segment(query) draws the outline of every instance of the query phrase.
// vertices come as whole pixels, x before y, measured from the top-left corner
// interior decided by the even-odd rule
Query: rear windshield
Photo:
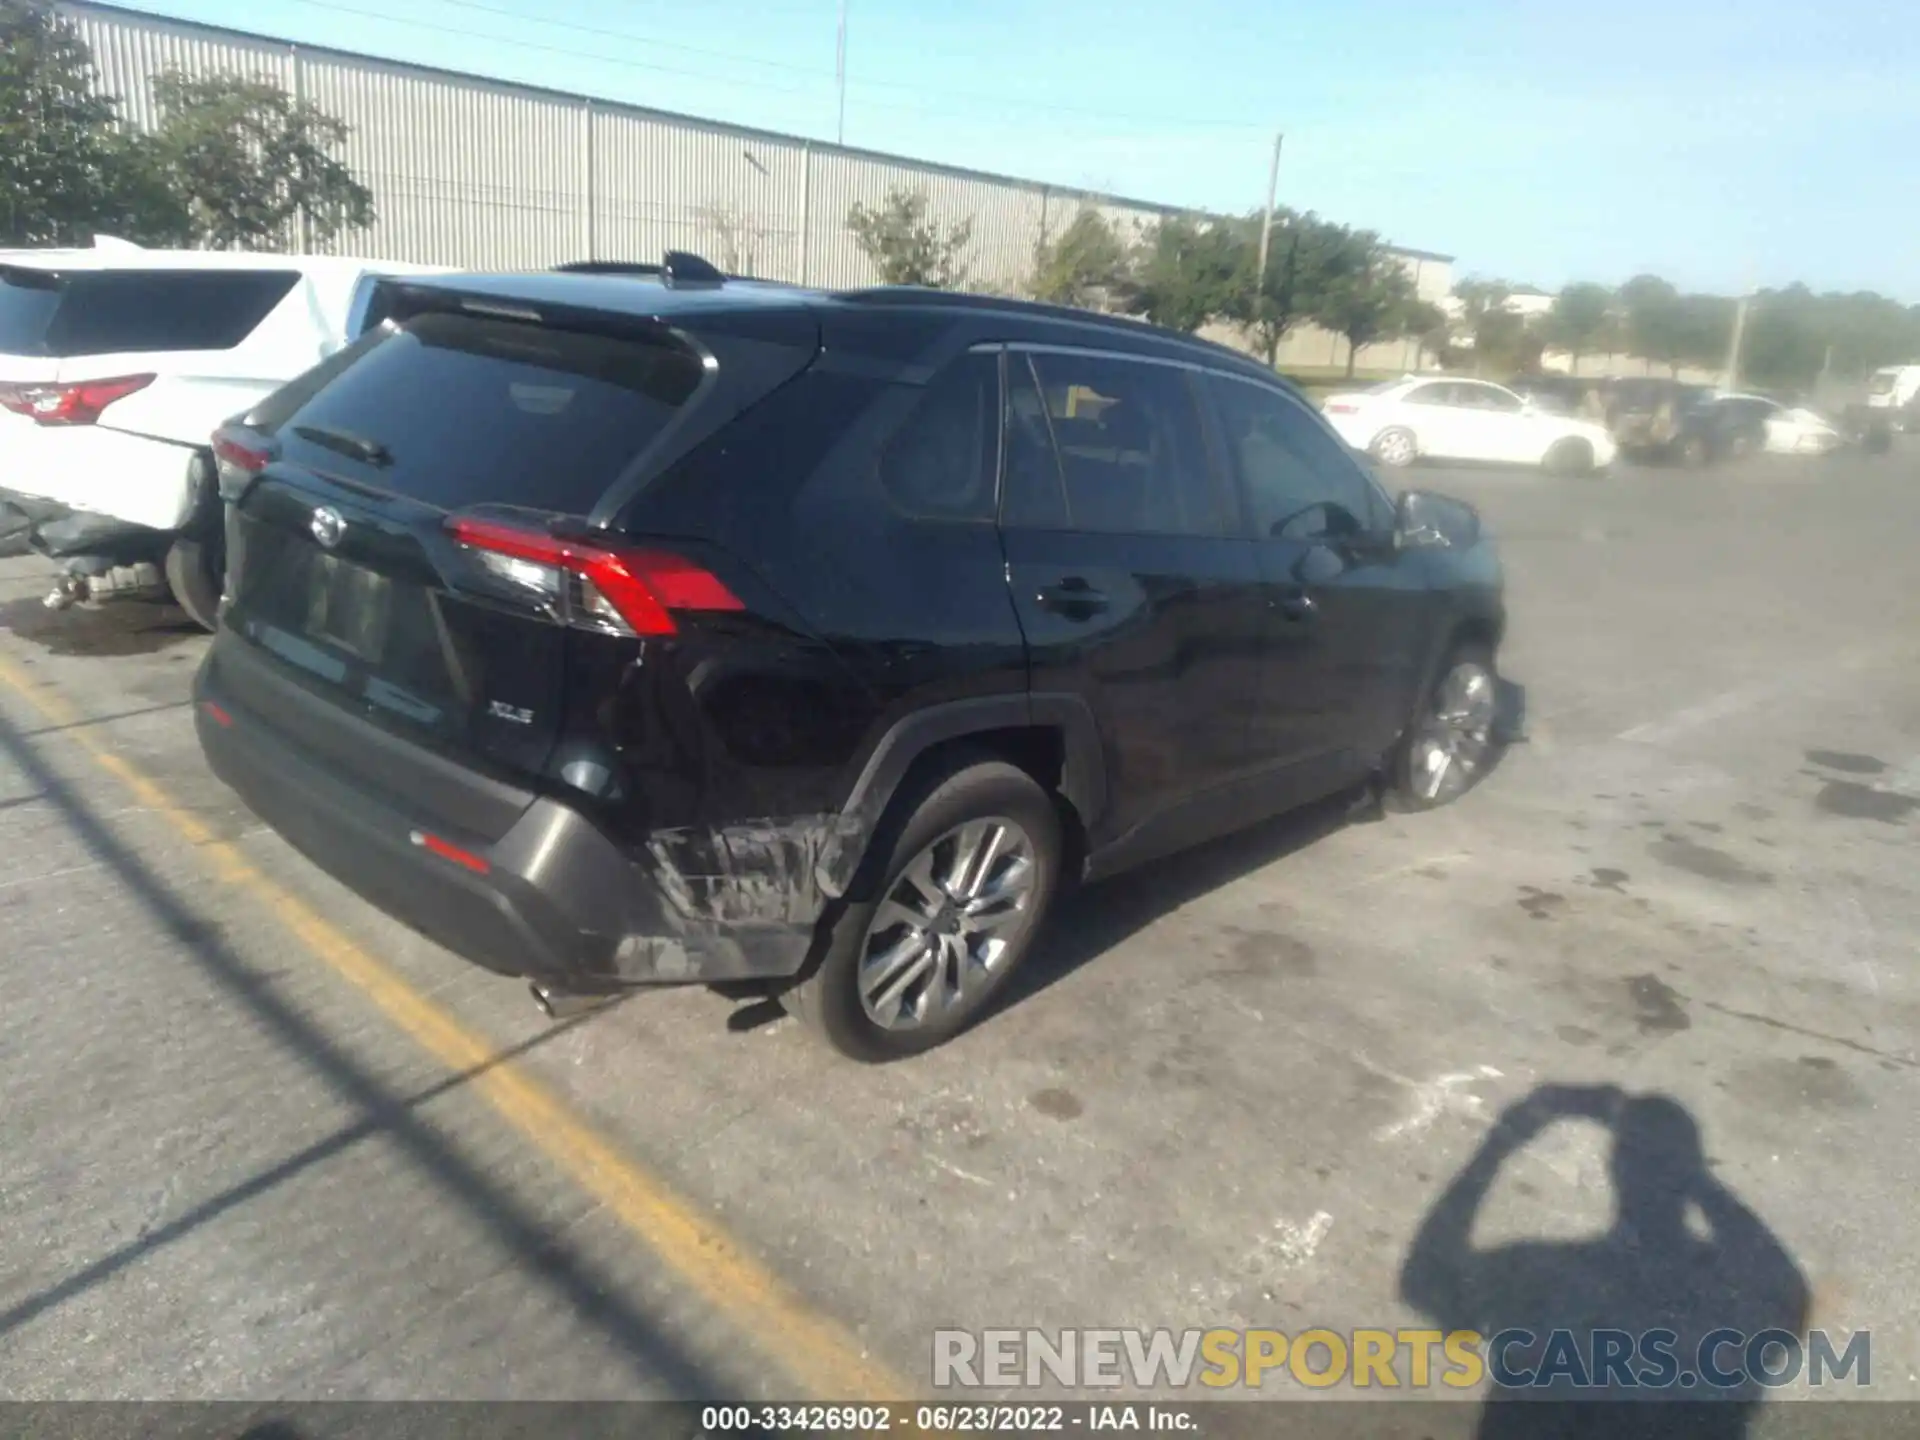
[[[0,353],[23,355],[43,355],[47,328],[60,303],[60,291],[52,278],[24,268],[0,268]]]
[[[117,271],[55,274],[22,267],[0,267],[0,352],[51,357],[73,357],[106,354],[229,350],[240,344],[291,290],[300,277],[293,271]]]
[[[511,504],[573,514],[587,514],[624,469],[663,429],[695,392],[703,373],[698,356],[672,342],[561,331],[521,322],[457,314],[426,314],[386,332],[286,418],[278,433],[283,457],[449,509],[486,503]]]
[[[1874,373],[1869,382],[1869,394],[1880,395],[1892,393],[1896,385],[1897,376],[1894,372],[1884,371]]]

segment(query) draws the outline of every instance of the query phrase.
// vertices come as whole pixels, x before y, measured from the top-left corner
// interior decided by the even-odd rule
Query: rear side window
[[[6,271],[6,298],[0,301],[0,348],[13,353],[71,357],[118,353],[218,351],[236,348],[294,287],[300,277],[293,271],[133,271],[83,272],[22,283],[23,270]]]
[[[615,480],[691,399],[704,373],[698,356],[675,341],[563,331],[515,321],[456,314],[425,314],[365,342],[356,359],[289,415],[277,434],[284,457],[448,509],[497,502],[581,515],[590,511]]]
[[[909,515],[943,519],[989,519],[993,511],[999,403],[998,360],[993,354],[968,354],[939,374],[899,431],[883,447],[879,462],[882,485],[895,506]]]
[[[1072,353],[1038,353],[1031,357],[1065,486],[1069,524],[1076,529],[1099,532],[1177,535],[1220,535],[1228,532],[1212,479],[1197,407],[1185,372],[1174,367]]]
[[[42,273],[23,268],[0,268],[0,353],[22,355],[44,355],[47,329],[60,304],[60,292],[56,281]]]

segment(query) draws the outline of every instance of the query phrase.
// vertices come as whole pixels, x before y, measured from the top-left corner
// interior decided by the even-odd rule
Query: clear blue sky
[[[1612,0],[1570,5],[1538,0],[849,0],[848,144],[1199,208],[1254,210],[1263,195],[1273,131],[1285,130],[1281,202],[1377,230],[1399,244],[1456,254],[1457,270],[1554,287],[1572,278],[1614,282],[1650,269],[1685,287],[1724,291],[1803,280],[1817,289],[1874,289],[1920,303],[1920,31],[1911,0]],[[835,0],[341,0],[148,0],[140,9],[828,139],[835,126]]]

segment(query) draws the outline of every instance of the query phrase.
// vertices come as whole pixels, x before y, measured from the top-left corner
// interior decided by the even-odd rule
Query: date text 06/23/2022
[[[806,1433],[873,1435],[893,1432],[949,1435],[964,1433],[1063,1433],[1071,1430],[1194,1433],[1202,1426],[1189,1407],[1174,1403],[1140,1401],[1098,1404],[1054,1404],[958,1403],[862,1405],[744,1405],[703,1407],[699,1434],[716,1438],[741,1433],[801,1434]]]

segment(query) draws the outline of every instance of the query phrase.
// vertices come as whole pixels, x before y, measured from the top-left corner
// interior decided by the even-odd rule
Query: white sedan
[[[1565,473],[1586,473],[1613,463],[1616,444],[1603,426],[1535,407],[1511,391],[1489,382],[1460,379],[1403,379],[1363,391],[1331,395],[1322,406],[1327,420],[1349,445],[1390,466],[1406,466],[1421,457],[1541,466]]]

